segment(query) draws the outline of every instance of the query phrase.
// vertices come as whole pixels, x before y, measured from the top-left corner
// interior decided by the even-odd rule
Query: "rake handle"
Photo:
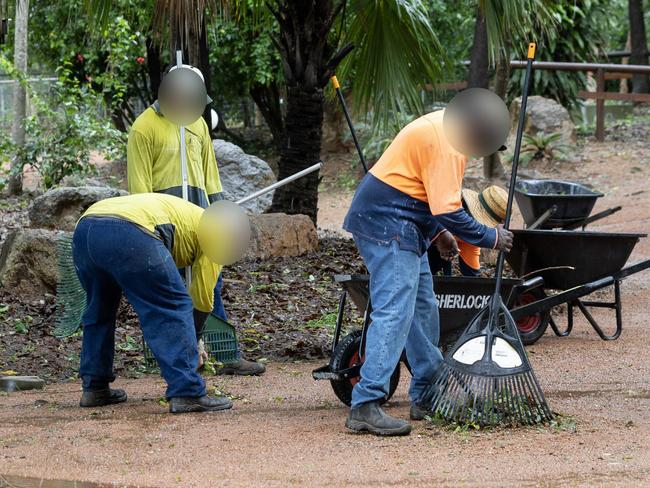
[[[344,97],[340,88],[339,81],[335,75],[331,77],[332,84],[335,90],[344,114],[351,133],[352,138],[360,158],[360,160],[364,170],[364,173],[368,173],[368,167],[357,137],[356,132],[347,107]]]
[[[524,128],[528,94],[530,83],[536,47],[536,43],[530,43],[528,49],[527,64],[525,74],[523,91],[518,124],[512,165],[506,210],[506,214],[504,224],[504,229],[509,229],[512,212],[516,179],[520,155],[521,145]],[[505,251],[500,251],[498,257],[496,271],[496,283],[495,298],[500,292],[503,271],[505,260]]]

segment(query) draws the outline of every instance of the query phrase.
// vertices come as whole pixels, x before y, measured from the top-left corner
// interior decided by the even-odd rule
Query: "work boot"
[[[115,389],[105,388],[107,389],[96,391],[83,391],[80,403],[80,407],[97,407],[126,402],[127,400],[127,395],[125,391],[121,389]]]
[[[391,417],[384,412],[377,401],[365,403],[358,407],[352,408],[345,425],[349,429],[360,432],[365,431],[378,435],[387,436],[408,435],[411,431],[411,426],[407,421]]]
[[[196,412],[210,412],[224,410],[232,408],[233,404],[232,401],[225,397],[211,397],[207,395],[199,397],[175,397],[169,399],[169,411],[174,414]]]
[[[260,375],[264,373],[266,369],[265,365],[261,363],[250,361],[240,358],[237,362],[223,365],[224,366],[216,370],[216,375],[232,375],[249,376]]]
[[[424,420],[426,416],[431,416],[432,412],[425,408],[425,407],[413,402],[410,408],[410,419],[414,421],[419,421]]]

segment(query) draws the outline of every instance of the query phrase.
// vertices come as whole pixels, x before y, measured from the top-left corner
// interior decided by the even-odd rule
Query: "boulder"
[[[8,235],[0,252],[0,281],[3,287],[23,296],[32,299],[42,298],[45,293],[55,294],[58,279],[57,262],[57,238],[63,232],[43,229],[31,229],[27,228],[14,231]]]
[[[310,218],[305,215],[289,215],[282,213],[270,213],[272,214],[252,215],[250,219],[251,223],[251,244],[246,256],[250,258],[260,258],[264,259],[272,257],[297,256],[318,249],[318,238],[316,229]]]
[[[238,146],[223,140],[215,139],[213,143],[224,193],[226,199],[234,201],[249,195],[275,182],[276,178],[271,168],[266,162],[255,156],[247,154]],[[256,214],[263,213],[272,204],[273,191],[261,197],[242,205],[249,211]]]
[[[560,142],[563,144],[572,145],[576,143],[576,128],[570,117],[568,110],[555,100],[539,96],[529,96],[527,103],[525,130],[526,134],[535,135],[538,133],[553,134],[551,133],[562,133],[562,138]],[[513,101],[510,108],[511,118],[511,132],[508,145],[514,149],[514,139],[517,127],[521,102],[520,96]]]
[[[126,191],[104,186],[85,186],[83,187],[61,187],[52,189],[35,199],[29,209],[30,222],[32,227],[72,231],[77,221],[85,210],[94,203],[103,199],[126,195]]]

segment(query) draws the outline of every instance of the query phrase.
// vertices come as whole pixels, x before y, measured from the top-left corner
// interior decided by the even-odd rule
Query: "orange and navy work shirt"
[[[478,246],[494,248],[497,238],[496,230],[477,223],[461,206],[461,187],[467,157],[453,149],[443,133],[442,122],[444,111],[438,111],[420,117],[403,128],[358,187],[343,225],[344,229],[359,237],[369,239],[385,246],[395,239],[402,249],[424,254],[435,236],[445,228],[468,243]]]

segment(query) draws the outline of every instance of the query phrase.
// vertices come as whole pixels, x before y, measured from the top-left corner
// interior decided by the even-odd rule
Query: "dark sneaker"
[[[104,390],[94,391],[83,391],[80,403],[80,407],[97,407],[126,402],[127,400],[127,395],[125,391],[121,389],[112,389],[108,388]]]
[[[264,373],[266,369],[264,364],[243,359],[239,359],[236,363],[226,364],[223,367],[216,370],[216,375],[234,375],[249,376],[260,375]]]
[[[433,413],[422,406],[416,403],[412,403],[410,409],[410,419],[414,421],[419,421],[424,420],[426,416],[431,416]]]
[[[232,401],[224,397],[211,397],[207,395],[200,397],[177,397],[169,399],[169,411],[174,414],[196,412],[210,412],[224,410],[232,408],[233,404]]]
[[[349,429],[360,432],[365,431],[378,435],[387,436],[408,435],[411,431],[411,425],[405,420],[393,418],[385,413],[380,406],[378,402],[369,402],[351,410],[345,425]]]

